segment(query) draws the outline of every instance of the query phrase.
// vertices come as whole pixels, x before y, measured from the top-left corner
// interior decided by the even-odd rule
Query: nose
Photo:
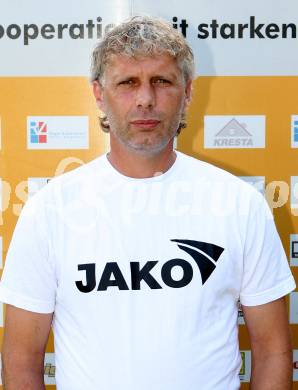
[[[145,109],[152,108],[155,104],[155,93],[154,89],[152,85],[148,83],[149,84],[141,84],[138,88],[136,92],[136,106],[139,108],[147,108]]]

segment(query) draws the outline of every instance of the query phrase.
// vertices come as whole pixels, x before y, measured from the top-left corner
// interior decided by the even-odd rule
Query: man
[[[11,244],[0,289],[0,297],[7,305],[3,356],[3,381],[6,390],[43,390],[43,357],[52,321],[55,339],[56,381],[58,390],[234,390],[240,387],[238,374],[241,364],[237,333],[237,302],[240,297],[251,342],[253,364],[251,386],[253,390],[285,390],[291,388],[291,348],[284,296],[296,287],[269,211],[262,197],[250,186],[224,171],[173,150],[174,137],[184,126],[183,117],[190,100],[193,71],[192,51],[182,37],[165,22],[146,17],[135,17],[110,31],[93,52],[92,77],[94,93],[99,108],[105,115],[102,119],[102,126],[110,135],[111,152],[76,170],[53,180],[33,198],[28,201],[18,222]]]

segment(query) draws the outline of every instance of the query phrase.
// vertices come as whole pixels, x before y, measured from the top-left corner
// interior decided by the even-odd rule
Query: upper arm
[[[242,306],[245,320],[247,327],[253,352],[261,354],[282,353],[291,351],[291,342],[288,319],[288,314],[285,299],[284,297],[265,304],[256,306]]]
[[[16,364],[24,359],[30,364],[30,359],[34,360],[38,359],[43,361],[43,359],[52,321],[53,313],[44,314],[27,311],[8,304],[6,310],[3,345],[2,348],[3,358],[4,362],[10,362],[14,361]]]

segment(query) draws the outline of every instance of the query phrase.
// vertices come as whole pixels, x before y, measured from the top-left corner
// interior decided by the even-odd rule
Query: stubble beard
[[[138,134],[131,129],[131,125],[129,123],[124,127],[120,125],[117,120],[114,120],[113,116],[110,112],[108,116],[110,127],[110,131],[113,135],[124,147],[128,149],[132,152],[145,155],[154,155],[160,153],[169,143],[175,136],[177,132],[182,115],[182,108],[179,111],[167,126],[167,130],[157,128],[161,126],[159,124],[156,129],[147,132],[149,133],[144,132],[145,136],[142,137],[142,140],[137,140]],[[161,121],[161,125],[164,123]]]

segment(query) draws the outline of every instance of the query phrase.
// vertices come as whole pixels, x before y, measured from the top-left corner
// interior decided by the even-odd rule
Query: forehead
[[[154,76],[155,75],[170,74],[174,77],[178,77],[182,75],[182,73],[179,67],[175,58],[165,53],[165,54],[145,56],[141,56],[131,57],[124,55],[117,55],[113,54],[110,56],[106,66],[105,73],[105,77],[121,77],[125,75],[134,75],[146,74]]]

